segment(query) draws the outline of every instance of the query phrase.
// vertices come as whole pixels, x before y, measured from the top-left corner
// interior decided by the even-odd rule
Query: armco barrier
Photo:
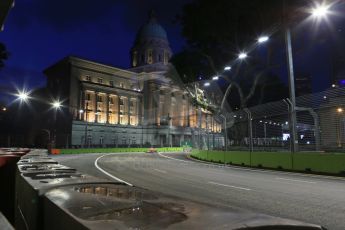
[[[291,154],[287,152],[254,152],[252,153],[251,162],[251,166],[258,167],[272,168],[287,169],[291,170],[292,165],[291,160]]]
[[[345,173],[345,154],[318,154],[316,158],[315,155],[306,153],[301,153],[303,154],[294,154],[294,169],[297,170],[303,171],[324,172],[337,174],[338,173]]]
[[[229,163],[240,165],[249,165],[250,163],[250,155],[248,153],[230,152],[226,152],[225,157],[226,155],[226,162]]]
[[[225,163],[238,165],[269,168],[276,169],[282,169],[299,171],[303,171],[332,174],[345,174],[345,154],[339,153],[299,153],[292,154],[287,152],[253,152],[251,153],[243,151],[229,151],[227,152],[221,151],[193,150],[191,156],[201,160],[223,163],[225,158]]]

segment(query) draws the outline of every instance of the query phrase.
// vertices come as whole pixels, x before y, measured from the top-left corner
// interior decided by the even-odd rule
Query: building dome
[[[140,28],[136,36],[133,46],[131,50],[131,67],[136,67],[157,64],[167,65],[172,54],[169,44],[166,31],[158,22],[156,18],[155,13],[151,10],[149,13],[148,21]]]
[[[141,27],[137,35],[136,41],[137,40],[144,40],[154,38],[158,38],[167,40],[167,34],[163,27],[159,24],[158,23],[155,16],[153,12],[152,11],[149,15],[149,19],[147,23]]]

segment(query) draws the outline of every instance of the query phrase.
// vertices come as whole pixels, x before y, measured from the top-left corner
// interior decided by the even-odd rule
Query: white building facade
[[[151,13],[148,21],[140,28],[131,51],[131,68],[126,70],[75,57],[67,57],[48,68],[44,71],[48,79],[48,89],[54,97],[59,98],[64,101],[64,114],[59,113],[57,118],[56,139],[56,145],[64,147],[106,147],[149,146],[179,146],[183,143],[191,143],[194,147],[205,148],[223,148],[224,140],[220,121],[216,120],[210,111],[205,110],[193,105],[190,96],[183,86],[172,79],[167,73],[172,66],[168,62],[172,54],[165,31],[157,22],[156,17]]]

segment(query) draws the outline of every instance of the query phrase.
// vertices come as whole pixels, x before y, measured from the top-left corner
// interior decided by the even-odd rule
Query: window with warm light
[[[86,93],[86,100],[89,101],[91,100],[91,94],[90,93]]]

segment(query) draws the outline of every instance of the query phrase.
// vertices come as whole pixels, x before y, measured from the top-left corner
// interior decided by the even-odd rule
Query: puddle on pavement
[[[84,186],[80,187],[74,187],[74,191],[85,194],[97,195],[97,199],[92,199],[92,201],[83,203],[83,205],[75,205],[69,206],[69,211],[76,216],[82,219],[90,221],[111,220],[116,220],[121,222],[131,228],[143,229],[152,228],[165,228],[172,224],[184,221],[188,218],[186,214],[184,205],[179,203],[174,203],[171,199],[167,200],[157,195],[147,191],[133,187],[125,186]]]

